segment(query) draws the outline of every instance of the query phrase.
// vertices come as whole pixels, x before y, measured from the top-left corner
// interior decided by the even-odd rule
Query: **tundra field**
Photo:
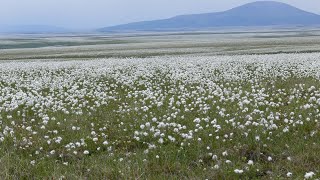
[[[316,32],[284,32],[286,33],[219,34],[159,35],[124,37],[81,36],[77,37],[50,37],[18,36],[7,38],[1,37],[0,66],[0,179],[271,179],[320,179],[320,52],[320,38]]]

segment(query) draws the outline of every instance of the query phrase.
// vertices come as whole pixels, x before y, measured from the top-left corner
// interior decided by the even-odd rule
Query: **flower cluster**
[[[201,57],[170,57],[138,59],[108,59],[85,61],[72,61],[0,62],[0,146],[11,146],[29,154],[32,166],[46,158],[60,159],[66,166],[70,157],[87,157],[94,153],[107,152],[110,157],[116,157],[121,148],[132,146],[142,148],[146,157],[159,159],[163,158],[161,150],[171,145],[177,153],[184,153],[192,149],[199,149],[197,162],[203,163],[209,158],[213,169],[218,169],[225,166],[233,168],[233,172],[240,175],[252,170],[260,159],[265,159],[265,163],[275,163],[279,155],[261,151],[258,155],[248,152],[244,153],[245,159],[241,165],[233,160],[251,143],[256,147],[268,149],[276,139],[285,138],[290,134],[303,134],[304,138],[316,141],[319,136],[320,78],[320,54],[269,55],[257,55]],[[126,157],[120,157],[120,162],[135,154],[135,150],[127,148]],[[289,171],[283,177],[294,177],[297,173]],[[316,174],[309,172],[304,177],[309,178]],[[309,83],[296,82],[297,79],[303,79]],[[294,160],[288,155],[288,161]]]

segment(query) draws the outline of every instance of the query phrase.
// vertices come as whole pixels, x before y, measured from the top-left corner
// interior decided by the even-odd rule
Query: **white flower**
[[[304,175],[305,179],[309,179],[313,177],[315,174],[314,172],[308,172]]]
[[[292,175],[291,171],[290,173],[289,171],[286,175],[287,177],[291,177]]]
[[[249,165],[253,165],[253,161],[251,160],[249,160],[247,164]]]
[[[87,151],[86,149],[83,153],[83,154],[88,155],[89,153],[88,149]]]
[[[200,123],[201,119],[200,121],[200,118],[197,118],[193,121],[196,123]]]
[[[217,158],[217,155],[213,155],[212,158],[212,160],[217,160],[218,156]]]
[[[221,154],[224,156],[227,156],[228,155],[227,151],[225,151]]]
[[[243,172],[243,170],[236,169],[233,171],[237,174],[242,174]]]
[[[33,160],[29,163],[34,166],[36,162],[37,161]]]

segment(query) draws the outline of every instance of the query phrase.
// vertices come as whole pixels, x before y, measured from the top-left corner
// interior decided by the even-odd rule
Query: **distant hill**
[[[256,2],[250,3],[222,12],[201,14],[185,15],[176,16],[168,19],[149,21],[138,22],[108,27],[97,30],[102,32],[123,31],[148,31],[171,30],[179,30],[202,29],[221,27],[258,26],[293,26],[297,25],[306,26],[320,25],[320,15],[304,11],[290,5],[284,3],[269,1],[260,1]]]
[[[0,33],[27,33],[31,34],[36,33],[36,34],[41,33],[60,33],[69,32],[66,29],[54,26],[42,25],[19,25],[15,26],[4,26],[0,27]]]

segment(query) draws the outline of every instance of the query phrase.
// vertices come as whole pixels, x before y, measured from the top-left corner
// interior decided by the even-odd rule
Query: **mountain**
[[[0,33],[25,33],[29,34],[50,33],[62,33],[67,32],[69,31],[65,29],[60,27],[44,25],[18,25],[16,26],[4,26],[0,27]]]
[[[320,15],[304,11],[290,5],[283,3],[271,1],[259,1],[257,2],[250,3],[222,12],[201,14],[183,15],[177,16],[167,19],[138,22],[108,27],[99,29],[98,31],[106,32],[119,31],[147,31],[170,30],[194,30],[221,27],[257,26],[297,26],[295,25],[307,26],[320,25]]]

